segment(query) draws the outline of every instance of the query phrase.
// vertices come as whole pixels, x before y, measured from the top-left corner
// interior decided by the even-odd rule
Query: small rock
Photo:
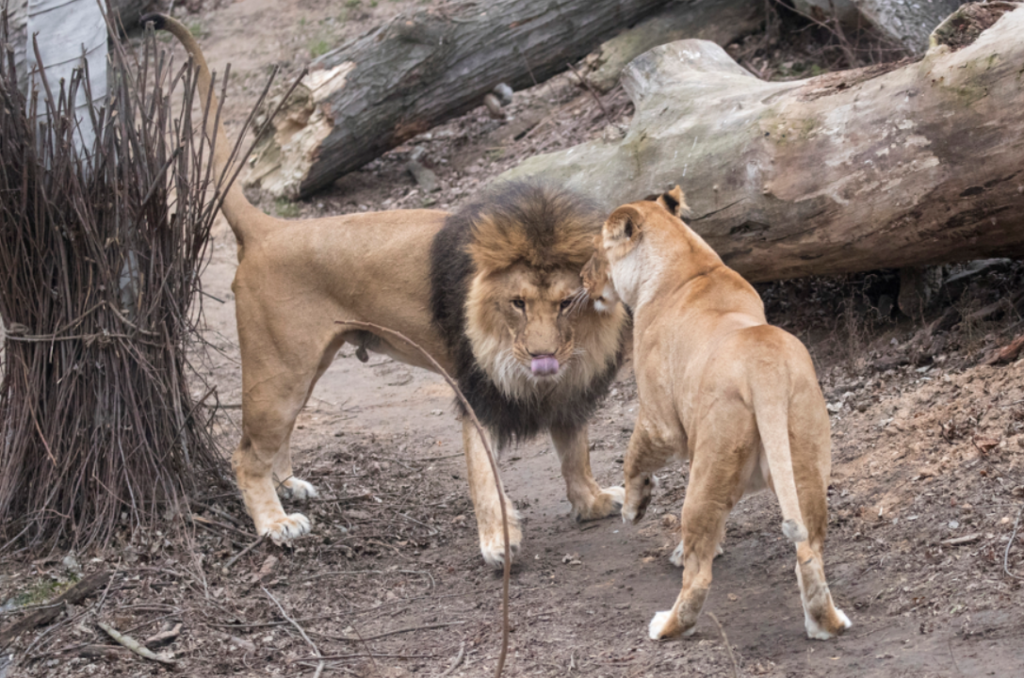
[[[663,527],[668,528],[674,528],[678,525],[678,520],[677,516],[673,513],[666,513],[661,519],[661,523]]]
[[[566,554],[562,560],[563,564],[574,565],[581,565],[582,562],[578,553],[574,553],[570,554]]]

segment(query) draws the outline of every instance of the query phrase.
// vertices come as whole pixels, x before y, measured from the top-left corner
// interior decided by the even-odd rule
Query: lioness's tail
[[[174,18],[158,13],[150,13],[141,17],[140,22],[144,25],[152,21],[155,29],[168,31],[175,36],[192,56],[198,68],[198,89],[201,101],[208,114],[206,118],[206,133],[212,142],[214,166],[218,175],[230,178],[225,172],[229,167],[231,158],[231,145],[217,115],[219,104],[212,87],[212,77],[204,56],[199,45],[186,27]],[[243,245],[247,236],[252,236],[260,217],[265,215],[247,200],[237,182],[232,182],[224,198],[222,209],[237,240]]]
[[[795,543],[806,541],[808,536],[800,506],[794,475],[789,435],[789,401],[786,374],[772,375],[762,374],[763,383],[752,385],[752,396],[757,426],[766,454],[775,492],[780,505],[783,517],[782,530],[785,536]]]

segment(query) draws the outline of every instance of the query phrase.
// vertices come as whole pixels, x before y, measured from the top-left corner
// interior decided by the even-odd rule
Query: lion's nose
[[[559,363],[556,357],[552,354],[531,354],[531,370],[534,375],[539,376],[548,376],[556,374],[559,369]]]

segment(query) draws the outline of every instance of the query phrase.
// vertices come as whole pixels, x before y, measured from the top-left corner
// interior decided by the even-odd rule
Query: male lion
[[[712,580],[712,562],[724,536],[726,514],[744,494],[770,487],[778,498],[783,515],[782,532],[796,544],[796,568],[808,638],[829,639],[851,627],[847,616],[834,606],[824,574],[822,553],[827,523],[826,493],[830,471],[830,423],[810,356],[800,341],[785,331],[767,324],[758,293],[679,218],[685,205],[679,186],[655,199],[618,207],[605,222],[599,247],[583,273],[587,291],[607,304],[615,295],[632,308],[634,320],[634,358],[640,410],[624,466],[626,498],[622,511],[623,520],[636,522],[645,514],[655,482],[651,474],[675,455],[687,457],[692,467],[681,516],[683,585],[672,611],[656,613],[649,626],[650,638],[662,639],[693,632]]]
[[[239,264],[233,282],[242,364],[242,438],[231,459],[239,487],[258,533],[282,543],[310,532],[306,516],[284,512],[277,492],[298,501],[317,496],[312,485],[293,476],[289,442],[295,419],[343,342],[354,343],[362,361],[368,348],[412,365],[434,369],[415,348],[389,335],[378,336],[335,321],[364,321],[400,332],[427,351],[447,371],[454,374],[480,418],[501,446],[545,429],[550,431],[576,518],[597,519],[619,510],[623,488],[600,489],[590,471],[586,421],[618,369],[628,317],[620,306],[608,313],[567,308],[581,286],[579,271],[592,252],[591,237],[600,230],[601,217],[577,197],[550,188],[517,184],[453,215],[433,210],[402,210],[295,221],[275,220],[250,204],[236,184],[226,194],[222,208],[237,240]],[[467,417],[463,416],[463,438],[483,558],[496,567],[504,564],[504,544],[498,493],[481,439]],[[199,46],[184,26],[169,17],[152,13],[141,19],[174,34],[196,60],[202,103],[217,112],[210,73]],[[224,172],[230,160],[225,133],[211,112],[206,133],[216,141],[214,159],[218,172]],[[518,517],[510,508],[510,553],[517,551],[521,538]]]

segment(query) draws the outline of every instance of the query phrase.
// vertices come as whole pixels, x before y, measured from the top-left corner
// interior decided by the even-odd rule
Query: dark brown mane
[[[431,251],[431,308],[433,319],[445,341],[455,366],[455,377],[477,415],[490,430],[499,448],[531,436],[553,425],[582,426],[605,394],[621,363],[622,345],[583,393],[568,401],[541,397],[518,400],[507,398],[479,364],[467,335],[465,306],[471,280],[479,270],[500,271],[520,262],[539,270],[566,268],[579,272],[593,252],[593,236],[601,231],[602,218],[599,212],[583,198],[567,191],[533,183],[514,183],[505,185],[450,215],[434,240]]]

